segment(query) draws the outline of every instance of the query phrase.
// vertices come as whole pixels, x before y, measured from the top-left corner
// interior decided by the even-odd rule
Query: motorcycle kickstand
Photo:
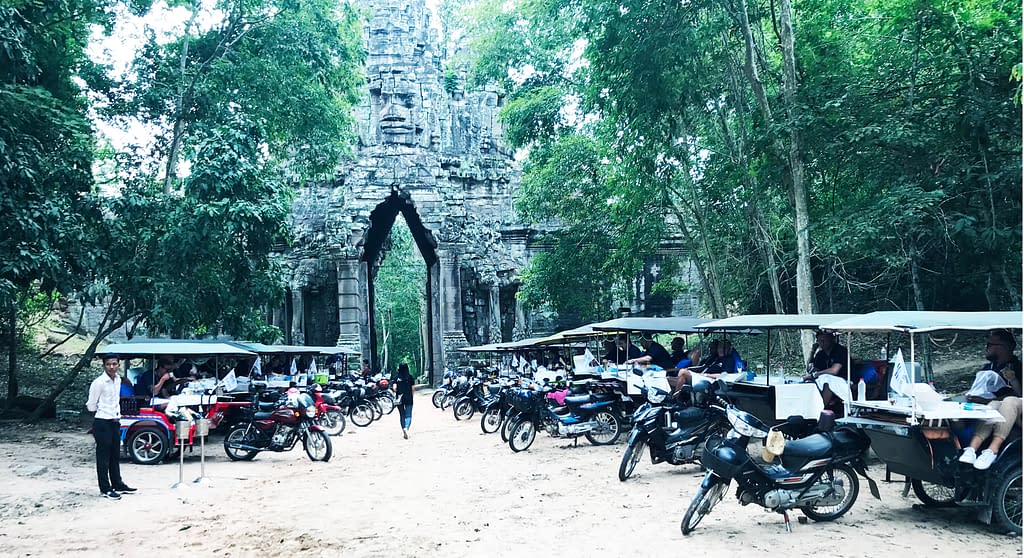
[[[788,533],[792,533],[792,528],[790,518],[787,511],[784,510],[781,512],[784,518],[784,522],[785,524],[786,530]]]

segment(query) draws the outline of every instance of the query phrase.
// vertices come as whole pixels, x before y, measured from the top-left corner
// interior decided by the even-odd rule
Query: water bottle
[[[971,402],[964,402],[961,407],[965,410],[972,410],[975,408],[975,404]]]
[[[862,402],[866,400],[866,384],[862,378],[858,381],[857,388],[857,400]]]
[[[880,353],[881,360],[886,361],[887,359],[887,349],[886,345],[882,345]]]

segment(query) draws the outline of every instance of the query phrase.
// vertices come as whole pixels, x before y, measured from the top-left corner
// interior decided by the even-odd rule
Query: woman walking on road
[[[409,434],[409,429],[411,425],[413,402],[413,385],[414,381],[411,375],[407,364],[403,363],[399,365],[397,375],[393,380],[393,384],[396,395],[396,402],[400,415],[400,419],[404,438],[408,440]]]

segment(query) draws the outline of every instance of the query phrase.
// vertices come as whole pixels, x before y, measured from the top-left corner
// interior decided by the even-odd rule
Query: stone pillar
[[[426,345],[428,351],[427,362],[430,372],[430,382],[432,386],[440,380],[444,372],[445,362],[445,356],[444,337],[441,331],[443,299],[441,295],[441,265],[439,260],[428,267],[427,287],[428,307],[428,321],[426,325],[426,334],[430,339],[430,343]]]
[[[359,275],[360,261],[355,258],[344,257],[337,261],[339,324],[339,336],[336,345],[354,348],[361,348],[360,331],[360,316],[362,307],[359,295]]]
[[[438,250],[440,266],[440,291],[439,295],[441,310],[441,329],[443,337],[444,361],[446,367],[455,368],[462,355],[456,349],[468,345],[463,328],[462,315],[461,282],[458,255],[456,251],[451,249]]]
[[[501,325],[500,290],[499,285],[495,284],[491,286],[489,294],[489,327],[487,343],[497,343],[502,341]]]
[[[291,289],[291,311],[292,309],[290,343],[297,345],[301,345],[305,344],[304,326],[304,316],[303,291],[301,286],[297,285],[293,285]]]
[[[513,333],[513,341],[519,341],[528,338],[528,329],[524,313],[521,305],[517,299],[514,299],[515,301]]]

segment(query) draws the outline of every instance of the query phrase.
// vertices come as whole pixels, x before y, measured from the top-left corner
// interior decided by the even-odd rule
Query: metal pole
[[[212,480],[205,476],[205,440],[209,432],[209,420],[204,418],[197,420],[197,434],[200,438],[201,446],[201,475],[193,481],[196,484],[208,486],[212,485]]]
[[[179,489],[187,487],[189,485],[183,482],[183,468],[184,446],[184,440],[188,439],[188,434],[190,426],[190,422],[186,421],[177,421],[175,424],[175,436],[178,442],[179,454],[179,481],[171,486],[172,489]]]

